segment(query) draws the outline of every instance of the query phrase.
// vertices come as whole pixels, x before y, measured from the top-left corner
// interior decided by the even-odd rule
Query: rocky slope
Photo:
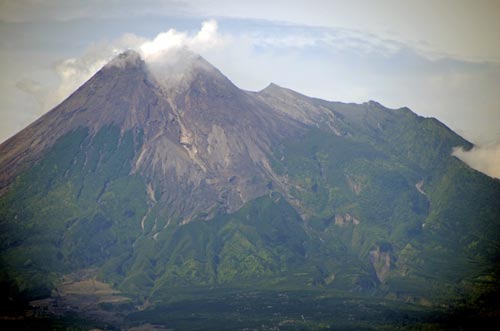
[[[134,51],[130,51],[119,56],[107,65],[59,106],[1,145],[0,154],[0,164],[2,168],[1,189],[5,190],[12,179],[36,160],[61,137],[79,128],[86,128],[93,137],[103,128],[116,127],[123,133],[130,131],[134,141],[140,147],[132,162],[131,173],[142,173],[153,195],[150,201],[162,204],[173,203],[180,222],[188,222],[196,212],[205,211],[220,205],[230,211],[234,211],[250,200],[267,192],[266,185],[273,172],[269,165],[268,158],[272,151],[272,142],[291,136],[304,129],[302,124],[276,111],[235,86],[215,68],[199,56],[189,53],[184,55],[181,63],[175,63],[174,67],[182,66],[182,75],[172,72],[172,65],[150,70]],[[176,185],[180,191],[189,191],[190,197],[176,196],[165,187]]]

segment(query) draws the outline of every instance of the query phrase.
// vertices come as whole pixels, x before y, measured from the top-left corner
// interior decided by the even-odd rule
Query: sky
[[[4,141],[59,103],[89,78],[116,54],[127,49],[136,49],[145,57],[152,59],[163,51],[178,47],[188,47],[199,53],[218,68],[240,88],[256,91],[264,88],[272,82],[308,95],[329,100],[361,103],[372,99],[392,108],[408,107],[421,116],[435,117],[477,146],[471,151],[455,150],[453,154],[475,168],[494,177],[500,177],[500,1],[490,0],[349,1],[323,0],[296,1],[180,0],[107,0],[74,1],[70,0],[0,0],[0,141]]]

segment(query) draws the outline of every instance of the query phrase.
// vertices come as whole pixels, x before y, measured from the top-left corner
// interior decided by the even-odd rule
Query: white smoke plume
[[[500,178],[500,140],[499,142],[487,144],[480,146],[474,146],[470,151],[466,151],[461,147],[454,148],[452,155],[457,157],[471,167],[491,177]]]
[[[210,20],[202,23],[202,26],[199,32],[195,36],[190,36],[185,32],[180,32],[173,29],[158,34],[153,40],[144,42],[139,48],[138,50],[145,61],[150,62],[158,61],[164,58],[169,52],[178,50],[182,48],[188,48],[198,53],[222,44],[222,39],[218,34],[218,28],[216,20]]]
[[[44,112],[55,106],[66,98],[114,57],[128,49],[136,50],[146,62],[155,63],[168,60],[178,50],[188,48],[198,54],[223,44],[223,40],[218,31],[217,21],[213,20],[203,22],[200,30],[194,34],[173,29],[160,33],[154,39],[148,39],[132,34],[126,34],[120,38],[110,43],[94,45],[83,56],[62,60],[54,65],[53,69],[59,80],[58,86],[54,88],[45,87],[39,82],[23,80],[16,85],[20,90],[33,96],[37,101]]]

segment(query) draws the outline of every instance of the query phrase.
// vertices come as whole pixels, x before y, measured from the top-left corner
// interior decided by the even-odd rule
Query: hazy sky
[[[273,82],[309,95],[331,100],[351,102],[378,101],[389,107],[407,106],[420,115],[435,117],[480,146],[462,158],[472,159],[492,175],[500,177],[500,1],[463,0],[419,1],[316,1],[265,0],[242,1],[228,0],[170,1],[150,0],[140,1],[0,0],[0,141],[4,140],[34,120],[59,102],[87,79],[116,53],[127,48],[162,47],[177,43],[191,47],[204,56],[241,88],[258,91]]]

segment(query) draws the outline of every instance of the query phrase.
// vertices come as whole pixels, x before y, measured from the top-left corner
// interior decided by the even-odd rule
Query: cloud
[[[203,22],[199,31],[193,35],[172,28],[165,32],[160,33],[152,39],[145,38],[129,33],[108,43],[101,43],[91,46],[82,56],[65,59],[54,64],[52,69],[57,76],[59,83],[56,87],[51,89],[36,81],[24,79],[17,82],[16,87],[20,90],[33,96],[44,111],[52,108],[61,102],[84,83],[114,57],[128,49],[132,49],[138,51],[146,62],[158,62],[166,59],[179,49],[188,48],[196,52],[202,52],[222,44],[224,39],[218,34],[218,28],[216,20],[209,20]]]
[[[360,54],[369,55],[376,53],[386,56],[397,52],[403,47],[396,43],[378,39],[374,36],[343,29],[316,28],[281,24],[272,24],[269,30],[249,32],[246,30],[222,36],[219,32],[217,20],[203,21],[198,32],[192,33],[171,28],[149,39],[129,33],[109,42],[96,43],[87,49],[83,55],[58,61],[52,68],[59,82],[58,86],[50,88],[30,79],[31,85],[38,84],[39,89],[27,88],[25,80],[18,82],[17,86],[20,90],[33,96],[43,112],[54,107],[67,97],[114,57],[127,49],[137,50],[146,62],[156,65],[164,65],[168,62],[174,62],[176,58],[175,54],[179,49],[187,48],[202,55],[236,79],[243,88],[261,89],[271,81],[277,81],[269,75],[273,72],[275,77],[293,78],[300,75],[301,69],[294,64],[296,60],[307,64],[307,59],[300,59],[300,52],[306,53],[311,50],[328,50],[333,53],[354,51]],[[349,102],[353,99],[352,95],[356,95],[355,101],[363,101],[369,97],[365,93],[359,98],[359,91],[365,91],[366,88],[350,86],[348,90],[338,95],[338,99],[346,96]],[[296,67],[295,74],[289,71],[290,67]],[[239,63],[247,63],[244,69]],[[296,88],[301,89],[303,85],[297,85]],[[302,92],[310,92],[309,88]],[[249,67],[256,68],[247,71]]]
[[[190,36],[185,32],[180,32],[172,28],[166,32],[163,32],[157,35],[153,40],[144,42],[138,49],[141,55],[146,62],[152,62],[160,60],[166,56],[169,52],[178,50],[186,47],[196,52],[200,52],[217,46],[222,44],[222,39],[218,33],[218,26],[216,20],[210,20],[202,22],[202,27],[196,35]]]
[[[454,148],[452,155],[456,156],[458,158],[467,164],[471,167],[486,174],[491,177],[500,178],[500,141],[482,146],[475,146],[470,151],[466,151],[461,147]]]
[[[372,99],[392,108],[407,106],[421,115],[436,117],[454,130],[461,130],[468,140],[478,142],[480,138],[490,139],[498,132],[500,95],[496,88],[500,81],[500,66],[490,62],[480,63],[449,58],[436,58],[400,41],[346,28],[332,28],[259,20],[223,19],[206,21],[197,29],[198,20],[191,18],[171,22],[172,26],[185,26],[181,29],[157,29],[165,24],[162,19],[149,26],[150,19],[138,19],[141,25],[125,24],[109,30],[102,28],[96,30],[106,42],[96,43],[84,51],[80,47],[97,38],[92,33],[83,38],[79,33],[82,26],[73,22],[58,23],[57,28],[68,32],[61,37],[54,32],[36,35],[37,47],[50,50],[51,58],[42,64],[39,51],[35,57],[31,52],[23,57],[12,55],[9,64],[5,66],[3,84],[0,97],[0,115],[5,123],[8,117],[19,117],[21,112],[29,112],[30,118],[22,123],[22,127],[61,101],[82,84],[106,63],[119,53],[128,49],[137,50],[148,62],[174,62],[174,50],[189,48],[202,56],[225,74],[239,87],[248,90],[260,90],[272,82],[314,97],[347,102],[362,102]],[[48,68],[55,55],[63,52],[73,55]],[[16,81],[28,78],[39,87],[27,86],[26,81],[14,88]],[[137,34],[127,34],[119,38],[121,31],[140,31],[149,38],[141,37]],[[19,94],[30,93],[35,98],[14,98],[12,90]],[[31,30],[26,30],[21,34],[13,36],[19,40]],[[53,34],[58,43],[46,41]],[[39,112],[32,111],[39,103]],[[35,47],[24,44],[16,47]],[[14,133],[12,129],[3,136]],[[219,31],[218,22],[223,30]],[[76,40],[80,43],[71,45]]]
[[[45,94],[46,92],[41,84],[33,80],[29,79],[22,79],[16,83],[16,87],[22,91],[29,94],[33,95],[37,100],[38,102],[42,103],[43,99],[45,98]]]

